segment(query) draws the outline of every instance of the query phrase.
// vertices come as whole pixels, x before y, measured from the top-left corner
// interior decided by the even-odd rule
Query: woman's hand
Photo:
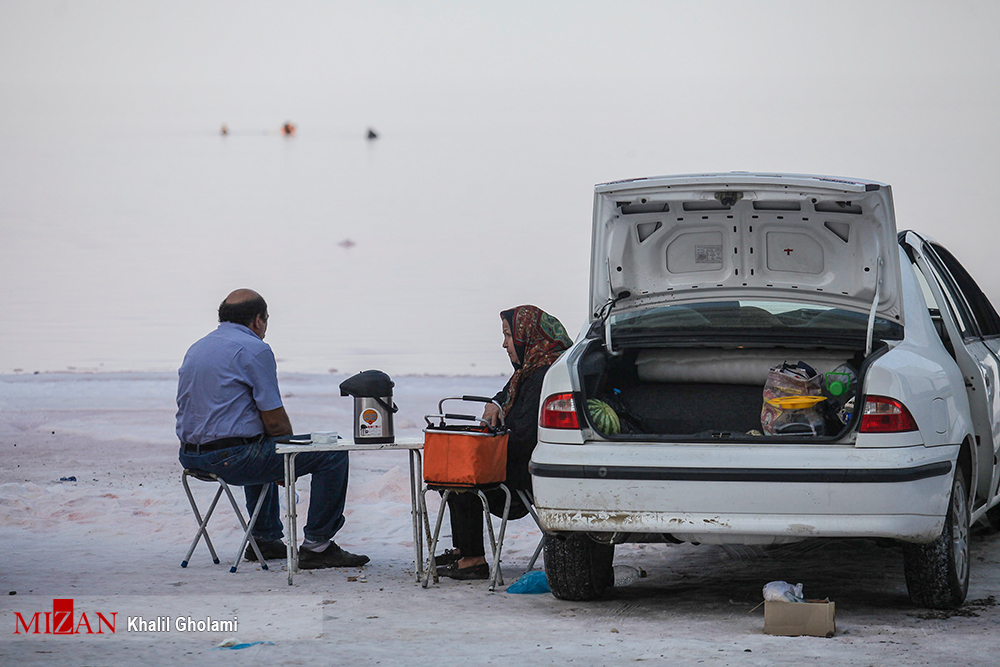
[[[485,406],[482,418],[488,422],[492,427],[496,427],[499,423],[500,408],[495,403],[490,403]]]

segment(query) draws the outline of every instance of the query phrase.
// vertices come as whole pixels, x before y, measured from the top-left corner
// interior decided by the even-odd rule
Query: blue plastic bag
[[[506,589],[506,593],[523,594],[532,594],[551,593],[544,571],[534,570],[526,573]]]
[[[228,649],[231,650],[239,650],[244,649],[258,645],[274,645],[274,642],[268,641],[255,641],[255,642],[232,644],[231,645],[217,646],[214,650]]]

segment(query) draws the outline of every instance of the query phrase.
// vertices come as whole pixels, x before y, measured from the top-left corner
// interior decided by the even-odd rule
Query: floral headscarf
[[[500,313],[502,319],[506,320],[510,327],[516,352],[520,363],[514,365],[515,371],[509,380],[507,397],[503,407],[504,416],[508,414],[512,406],[522,380],[537,369],[551,365],[573,342],[558,319],[550,315],[533,305],[523,305]]]

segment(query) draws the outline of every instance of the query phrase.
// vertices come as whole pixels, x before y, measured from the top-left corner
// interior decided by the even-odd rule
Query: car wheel
[[[575,533],[565,537],[556,535],[546,535],[544,550],[544,567],[549,586],[554,596],[560,599],[578,601],[591,600],[601,597],[607,588],[613,586],[613,564],[614,546],[598,543],[581,533]]]
[[[968,592],[969,574],[969,514],[967,489],[962,469],[956,466],[950,502],[942,534],[931,544],[917,544],[907,543],[903,544],[905,577],[910,598],[916,605],[936,609],[945,609],[957,607],[963,603]]]

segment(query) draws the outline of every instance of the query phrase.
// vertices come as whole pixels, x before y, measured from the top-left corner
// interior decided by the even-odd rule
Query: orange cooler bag
[[[460,486],[470,486],[502,482],[506,480],[506,466],[508,433],[493,434],[486,432],[472,430],[468,427],[425,428],[424,457],[424,478],[427,483]]]
[[[471,415],[450,414],[426,415],[427,426],[424,430],[424,479],[426,483],[450,486],[471,486],[503,482],[506,478],[507,445],[509,433],[502,424],[499,430],[492,429],[482,420]],[[445,424],[445,418],[480,422],[483,426],[451,425]],[[471,400],[487,402],[492,400],[480,397],[464,396],[460,398],[445,398],[439,404],[440,410],[445,400]],[[438,425],[432,424],[431,418],[440,418]]]

